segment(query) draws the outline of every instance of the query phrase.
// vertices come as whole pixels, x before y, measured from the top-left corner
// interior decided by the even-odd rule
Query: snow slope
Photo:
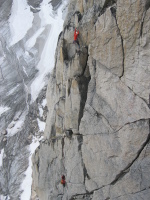
[[[0,167],[1,167],[3,163],[3,159],[4,149],[2,149],[0,155]]]
[[[7,107],[0,106],[0,115],[9,110],[11,108]]]
[[[20,117],[18,121],[12,121],[10,124],[7,129],[7,136],[10,137],[14,135],[21,130],[24,124],[25,116],[26,118],[26,113],[23,113],[21,117]]]
[[[44,131],[45,129],[45,127],[46,123],[42,121],[37,118],[39,129],[39,131]]]
[[[30,10],[30,9],[29,5],[28,5],[26,0],[13,0],[12,10],[11,11],[11,15],[9,19],[10,27],[11,36],[10,41],[10,46],[14,45],[16,43],[22,39],[26,34],[28,30],[32,27],[33,15],[33,14]]]
[[[46,43],[42,52],[41,58],[37,66],[36,67],[39,71],[37,77],[33,81],[30,87],[32,99],[32,102],[34,102],[42,88],[45,86],[45,79],[46,75],[50,73],[52,70],[54,66],[54,59],[55,51],[59,34],[62,30],[63,24],[63,10],[67,3],[67,0],[63,0],[63,2],[56,11],[53,11],[53,8],[49,0],[43,0],[40,7],[40,11],[38,14],[41,20],[40,24],[40,28],[28,39],[25,45],[25,49],[27,53],[31,48],[35,45],[36,41],[42,32],[49,26],[50,26],[50,30],[47,39]],[[11,46],[15,44],[25,37],[28,31],[31,29],[34,18],[38,16],[36,15],[30,11],[30,7],[27,3],[27,0],[13,0],[12,10],[11,11],[11,15],[9,19],[10,33],[11,31],[10,46]]]
[[[41,24],[42,28],[43,26],[45,27],[48,25],[52,26],[45,46],[42,53],[40,62],[38,63],[37,68],[39,71],[38,75],[31,85],[31,89],[32,101],[35,101],[41,89],[44,87],[45,83],[44,79],[47,74],[51,72],[54,66],[54,62],[55,58],[54,59],[58,37],[63,27],[63,21],[62,17],[63,13],[63,9],[67,2],[68,1],[63,1],[63,4],[58,8],[57,12],[52,11],[52,7],[50,3],[49,5],[49,0],[44,0],[41,5],[40,17],[42,22]]]

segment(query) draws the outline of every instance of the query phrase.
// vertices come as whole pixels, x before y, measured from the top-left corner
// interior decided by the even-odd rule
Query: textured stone
[[[34,157],[33,162],[36,167],[36,169],[33,174],[36,179],[35,180],[34,178],[36,191],[40,199],[46,199],[48,198],[53,199],[57,197],[57,195],[63,192],[70,198],[72,195],[80,193],[85,193],[85,188],[83,184],[84,180],[84,177],[82,165],[82,158],[80,152],[78,152],[78,146],[79,144],[77,138],[75,138],[71,141],[68,139],[63,139],[63,138],[59,140],[52,140],[48,146],[46,141],[42,143],[40,148],[40,152],[36,152]],[[63,190],[63,187],[60,182],[62,174],[64,174],[66,178],[66,186]],[[56,183],[54,180],[57,177]],[[51,152],[50,156],[49,152]]]
[[[92,106],[98,113],[103,115],[109,122],[109,123],[114,130],[117,130],[126,124],[132,122],[136,121],[140,119],[148,119],[150,116],[149,109],[145,101],[134,94],[134,92],[130,89],[116,76],[111,73],[107,68],[102,65],[97,63],[96,67],[97,67],[95,80],[98,87],[94,88],[96,89],[95,93],[93,97],[93,101],[91,102]]]
[[[131,124],[127,125],[119,131],[115,133],[108,134],[104,132],[101,132],[94,135],[90,135],[83,137],[83,142],[82,151],[83,161],[86,167],[88,176],[90,180],[87,178],[85,183],[88,191],[96,189],[108,184],[114,180],[121,171],[125,170],[134,160],[138,154],[139,151],[143,146],[147,139],[148,135],[148,120],[146,123],[144,120]],[[91,184],[88,184],[89,181],[94,182],[95,184],[94,188],[91,188]]]
[[[67,19],[65,20],[64,29],[59,38],[56,54],[56,63],[48,85],[47,95],[48,109],[49,111],[46,124],[45,137],[38,150],[33,158],[34,178],[34,187],[38,194],[40,199],[44,200],[53,199],[71,200],[75,199],[96,200],[133,200],[140,199],[149,200],[149,189],[150,185],[149,168],[149,158],[150,154],[149,139],[149,124],[150,112],[148,104],[149,78],[149,20],[149,4],[147,0],[128,1],[118,0],[106,1],[90,0],[92,1],[83,0],[79,1],[71,0],[69,3]],[[73,34],[75,26],[79,28],[79,34],[80,52],[78,46],[73,44]],[[60,181],[62,173],[66,176],[66,186],[63,190]]]
[[[51,76],[48,88],[47,95],[47,99],[49,109],[49,113],[47,121],[51,121],[51,124],[47,123],[45,131],[46,135],[48,138],[52,135],[61,134],[66,130],[71,130],[75,133],[78,133],[79,125],[81,116],[83,111],[82,111],[85,103],[86,97],[86,93],[89,80],[89,72],[87,69],[87,64],[88,52],[87,48],[82,47],[78,56],[75,50],[73,57],[68,56],[69,50],[64,41],[63,35],[62,35],[58,44],[57,50],[58,54],[57,54],[57,59],[56,68],[53,73],[55,73]],[[55,104],[55,108],[50,106]],[[63,50],[66,46],[66,52]],[[56,72],[56,78],[54,77]],[[75,46],[72,48],[75,49]],[[60,52],[59,50],[60,47]]]
[[[111,199],[119,199],[123,200],[130,199],[141,199],[148,200],[149,198],[149,152],[149,148],[150,150],[149,143],[144,149],[140,156],[139,157],[128,170],[121,175],[123,176],[120,176],[119,180],[114,183],[114,184],[104,187],[103,188],[99,190],[94,192],[93,198],[94,200],[98,200],[99,198],[104,199],[110,198]]]
[[[3,142],[6,142],[7,140],[7,138],[5,138],[4,137]]]
[[[7,130],[5,130],[1,133],[4,135],[7,135]]]
[[[109,69],[111,70],[111,72],[119,76],[121,76],[123,72],[123,53],[121,37],[120,38],[119,30],[117,26],[115,17],[112,14],[111,9],[107,9],[105,13],[99,17],[94,27],[96,31],[92,30],[94,34],[91,33],[91,42],[89,52],[90,56],[97,61],[98,61]]]
[[[137,0],[139,1],[134,1],[131,5],[129,1],[125,2],[121,0],[117,2],[118,7],[117,12],[117,19],[119,28],[123,39],[124,53],[124,73],[122,79],[125,84],[129,87],[138,95],[146,101],[148,102],[149,96],[150,85],[149,78],[150,74],[149,59],[150,53],[148,49],[149,49],[149,44],[150,36],[149,32],[150,28],[150,9],[146,10],[145,5],[145,1]]]

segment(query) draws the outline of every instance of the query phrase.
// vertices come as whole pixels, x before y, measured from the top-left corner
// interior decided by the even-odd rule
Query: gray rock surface
[[[64,29],[59,38],[58,44],[55,57],[56,57],[55,67],[49,81],[47,92],[47,97],[48,113],[45,132],[45,137],[36,152],[33,158],[33,163],[34,171],[33,175],[34,181],[33,187],[36,191],[40,200],[74,200],[72,199],[113,200],[149,200],[150,196],[150,176],[149,178],[150,153],[149,138],[150,140],[149,120],[150,116],[149,103],[149,86],[150,58],[149,42],[150,22],[149,17],[150,7],[148,1],[144,0],[130,1],[125,1],[121,0],[115,1],[93,1],[79,0],[81,1],[70,0],[67,18],[64,24]],[[76,25],[80,32],[79,36],[80,50],[77,45],[73,44],[73,32]],[[64,189],[60,182],[63,173],[66,177],[66,185]]]
[[[125,5],[123,1],[118,1],[118,5],[117,18],[119,17],[118,24],[123,40],[124,46],[125,59],[124,60],[124,69],[125,67],[124,73],[122,79],[123,82],[129,87],[138,95],[142,98],[148,103],[149,99],[150,84],[149,79],[150,74],[149,63],[149,57],[150,53],[148,49],[149,49],[149,44],[150,36],[149,29],[150,23],[149,25],[150,12],[149,7],[145,7],[145,1],[137,1],[132,4],[127,10],[128,6],[126,6],[126,10],[122,11],[122,2],[124,6]],[[129,13],[132,13],[130,17],[132,18],[132,20],[128,20]],[[121,15],[119,18],[120,13],[123,17],[124,16],[123,22],[122,24],[122,19]],[[129,29],[130,31],[130,35],[128,35]],[[132,10],[135,9],[134,13]],[[130,52],[134,52],[134,54],[132,53]]]

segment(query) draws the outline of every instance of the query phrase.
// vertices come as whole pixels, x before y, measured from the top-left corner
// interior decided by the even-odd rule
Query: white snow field
[[[39,129],[39,131],[44,131],[45,129],[45,127],[46,123],[37,118]]]
[[[23,127],[26,115],[26,112],[22,113],[22,115],[18,118],[20,119],[16,121],[12,121],[8,126],[7,131],[7,137],[11,137],[17,133],[17,132],[21,131],[22,127]]]
[[[26,0],[13,0],[12,8],[11,13],[11,17],[10,15],[9,21],[11,36],[10,41],[9,43],[11,47],[13,45],[22,39],[26,34],[27,32],[32,26],[33,16],[34,18],[32,11],[31,13],[30,9],[29,5],[28,5]]]
[[[45,85],[45,83],[44,79],[47,74],[51,72],[54,67],[55,56],[55,52],[58,38],[59,35],[62,30],[63,26],[63,9],[67,2],[66,0],[64,1],[63,2],[63,3],[58,9],[56,13],[52,10],[52,7],[50,3],[49,5],[49,0],[44,0],[41,5],[41,10],[39,13],[39,15],[41,19],[41,24],[42,28],[43,26],[45,27],[48,25],[52,26],[51,27],[51,29],[47,38],[47,41],[45,45],[41,56],[41,60],[39,62],[37,66],[37,68],[39,71],[38,75],[35,79],[31,85],[31,89],[32,101],[35,101],[38,95],[41,90]],[[32,39],[35,40],[35,37]],[[30,40],[30,44],[32,43]],[[28,46],[29,48],[29,44],[28,42]]]
[[[10,200],[10,198],[11,197],[7,196],[0,195],[0,200]]]
[[[1,167],[3,163],[3,159],[4,149],[2,149],[0,155],[0,167]]]
[[[11,108],[7,107],[0,106],[0,116],[5,112],[9,110]]]
[[[43,99],[42,106],[45,107],[47,103],[47,100],[45,99]]]
[[[27,53],[35,44],[37,39],[40,35],[46,28],[48,26],[50,26],[50,30],[47,39],[46,43],[42,52],[41,58],[37,66],[36,67],[39,71],[37,77],[33,81],[31,85],[31,91],[32,101],[33,103],[36,99],[39,93],[45,85],[45,79],[46,75],[50,73],[54,67],[55,53],[58,37],[63,27],[63,10],[67,3],[67,0],[63,0],[62,3],[57,10],[57,11],[54,12],[49,0],[43,0],[43,1],[40,6],[40,12],[38,13],[41,20],[40,24],[41,26],[28,40],[25,45],[26,51]],[[11,31],[10,46],[11,46],[23,39],[32,26],[32,23],[36,15],[30,11],[30,7],[27,3],[27,0],[13,0],[12,10],[11,11],[11,15],[9,19],[10,33]]]

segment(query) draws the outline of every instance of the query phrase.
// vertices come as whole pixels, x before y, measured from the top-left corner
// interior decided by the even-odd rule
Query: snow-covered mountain
[[[67,5],[67,0],[1,0],[0,5],[0,139],[0,200],[78,200],[150,200],[150,111],[149,107],[150,73],[150,0],[127,1],[121,0],[69,0]],[[73,35],[75,26],[79,31],[79,46],[73,42]],[[67,16],[63,24],[65,12]]]
[[[55,51],[58,38],[63,26],[63,21],[67,7],[67,0],[55,0],[51,1],[47,0],[33,0],[35,1],[27,0],[6,0],[0,2],[0,199],[17,199],[26,200],[30,199],[31,194],[32,174],[32,166],[31,157],[35,149],[39,144],[39,140],[41,140],[45,126],[46,115],[47,111],[45,95],[48,78],[54,66],[55,58]]]

